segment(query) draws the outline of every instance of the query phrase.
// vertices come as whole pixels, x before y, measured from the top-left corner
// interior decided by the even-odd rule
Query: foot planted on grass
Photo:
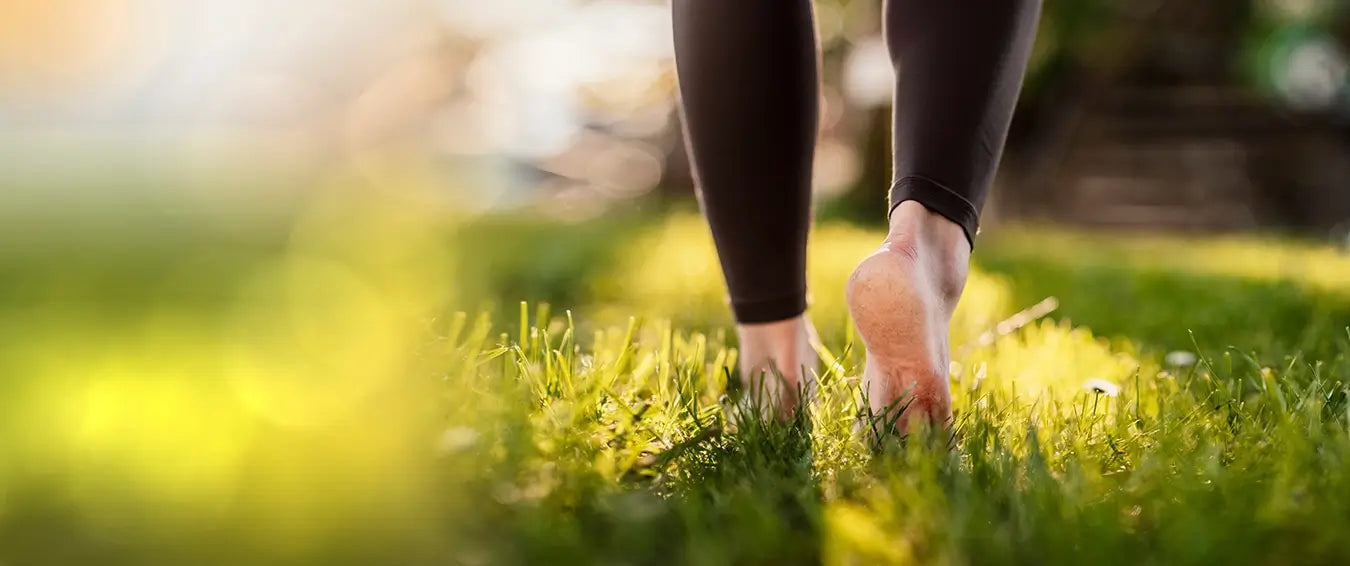
[[[818,356],[813,345],[817,341],[815,331],[808,317],[804,314],[787,320],[760,324],[739,324],[737,330],[740,344],[739,363],[742,385],[745,389],[745,398],[761,415],[770,416],[781,421],[789,419],[802,404],[803,393],[808,400],[813,393]]]
[[[952,412],[949,382],[950,349],[948,334],[951,318],[962,291],[968,271],[970,246],[960,226],[910,200],[893,210],[888,236],[878,251],[863,260],[849,279],[846,290],[850,312],[866,349],[863,385],[870,411],[868,427],[878,434],[893,426],[896,433],[904,434],[921,421],[940,426],[950,426]]]

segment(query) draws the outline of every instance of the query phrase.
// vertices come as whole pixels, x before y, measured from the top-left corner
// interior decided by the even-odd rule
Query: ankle
[[[809,323],[804,313],[789,319],[765,323],[737,323],[736,328],[738,333],[742,338],[749,337],[758,341],[763,341],[773,343],[788,341],[798,336],[802,330],[808,327]]]
[[[889,221],[888,241],[895,239],[919,239],[925,245],[955,252],[963,250],[969,252],[970,245],[961,226],[944,216],[933,211],[916,201],[904,201],[892,211]]]
[[[969,268],[971,250],[969,242],[962,227],[944,216],[930,210],[916,201],[906,201],[896,207],[891,214],[888,234],[883,244],[883,248],[908,256],[927,271],[943,297],[953,301],[958,299],[964,287]]]
[[[803,314],[790,319],[768,323],[740,324],[736,326],[743,369],[769,370],[769,363],[790,378],[795,378],[801,371],[800,365],[813,363],[813,352],[811,345],[814,334],[814,330],[808,317]]]
[[[802,392],[810,399],[814,394],[814,374],[817,359],[814,348],[815,334],[809,318],[804,314],[790,319],[768,323],[738,324],[736,328],[740,344],[738,364],[740,368],[742,384],[757,398],[755,402],[765,404],[781,417],[789,415],[796,408]]]

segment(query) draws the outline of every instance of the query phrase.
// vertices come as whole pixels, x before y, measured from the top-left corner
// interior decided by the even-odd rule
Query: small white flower
[[[1195,364],[1199,357],[1194,353],[1187,351],[1179,351],[1181,350],[1168,353],[1165,358],[1167,365],[1174,367],[1189,367]]]
[[[1103,394],[1110,397],[1115,397],[1120,393],[1121,389],[1119,385],[1106,380],[1097,378],[1093,378],[1084,382],[1084,388],[1099,394]]]
[[[448,454],[461,452],[467,450],[477,443],[479,436],[478,432],[473,429],[461,426],[448,429],[441,435],[438,444],[438,448],[440,452]]]

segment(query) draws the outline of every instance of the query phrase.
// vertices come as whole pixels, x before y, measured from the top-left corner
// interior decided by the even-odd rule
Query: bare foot
[[[740,346],[739,361],[742,383],[747,387],[747,396],[764,411],[781,419],[790,417],[799,404],[799,392],[805,390],[810,397],[814,390],[814,374],[819,360],[813,345],[816,339],[815,331],[808,317],[804,314],[791,319],[770,323],[737,325]]]
[[[904,433],[918,419],[945,426],[951,422],[952,414],[949,380],[950,349],[948,335],[951,318],[962,291],[968,271],[970,247],[961,227],[912,200],[898,206],[891,215],[890,232],[879,250],[862,261],[849,280],[846,291],[849,309],[866,349],[864,387],[873,416],[887,423],[895,421],[898,432]]]

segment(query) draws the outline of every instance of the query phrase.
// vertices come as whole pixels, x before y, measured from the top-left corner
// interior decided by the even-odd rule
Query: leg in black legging
[[[891,210],[906,200],[915,200],[961,226],[968,240],[973,244],[980,214],[998,165],[1031,48],[1040,7],[1040,0],[888,0],[885,10],[886,38],[897,73],[894,113],[894,183],[889,194]]]
[[[805,264],[807,236],[810,224],[810,185],[818,115],[817,57],[813,16],[809,0],[674,0],[674,38],[685,129],[704,211],[715,241],[737,322],[749,324],[782,321],[800,315],[806,308]]]
[[[705,212],[715,239],[737,321],[758,323],[789,319],[805,310],[805,248],[809,224],[811,167],[817,124],[817,60],[811,9],[809,0],[674,0],[675,46],[686,133]],[[895,182],[890,191],[891,208],[913,199],[961,226],[972,243],[978,228],[978,219],[998,163],[1027,61],[1039,10],[1039,0],[889,0],[885,9],[885,33],[897,71],[894,135]]]
[[[786,417],[798,403],[800,391],[810,391],[817,359],[811,343],[814,332],[806,316],[806,247],[810,221],[810,185],[818,116],[818,79],[814,24],[810,0],[673,0],[675,49],[686,135],[703,206],[721,263],[737,325],[740,379],[754,395],[747,397],[767,412]]]
[[[948,334],[951,319],[964,286],[979,216],[998,163],[1030,51],[1039,9],[1039,0],[889,0],[886,9],[886,36],[897,70],[894,147],[896,181],[891,188],[890,231],[880,250],[863,261],[851,277],[847,290],[850,311],[866,350],[863,380],[872,413],[884,422],[893,419],[902,431],[915,422],[949,423],[953,415],[949,385],[950,349]]]

